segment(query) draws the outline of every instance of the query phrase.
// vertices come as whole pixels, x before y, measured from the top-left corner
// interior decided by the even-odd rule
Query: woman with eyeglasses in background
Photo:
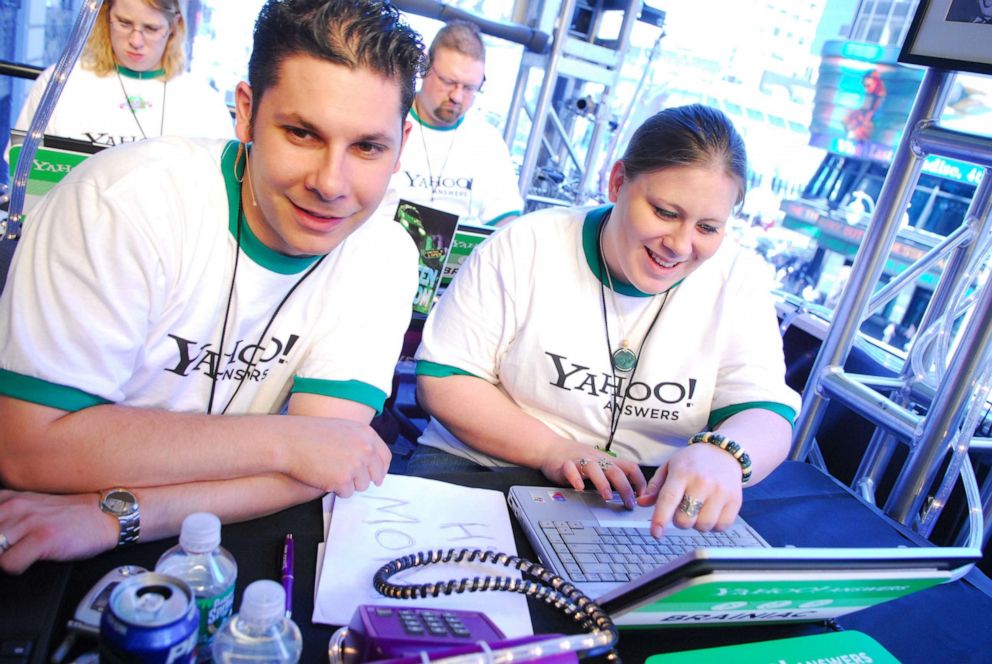
[[[80,60],[72,70],[46,128],[46,134],[73,138],[107,146],[165,135],[234,138],[232,117],[221,95],[205,82],[187,73],[185,48],[186,28],[179,0],[106,0],[101,7]],[[35,82],[15,124],[16,129],[27,130],[54,70],[54,66],[46,69]]]

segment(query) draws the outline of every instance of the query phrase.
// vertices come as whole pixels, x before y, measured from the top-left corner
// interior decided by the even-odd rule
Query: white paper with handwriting
[[[531,635],[533,630],[525,597],[518,593],[499,591],[475,592],[415,600],[394,600],[381,595],[372,587],[372,577],[377,569],[393,558],[422,551],[457,548],[494,550],[516,555],[506,498],[498,491],[468,488],[428,479],[388,474],[380,487],[372,487],[347,499],[335,498],[327,531],[322,564],[319,571],[313,617],[313,622],[346,626],[359,604],[383,604],[484,611],[508,637]],[[459,564],[455,565],[435,565],[395,575],[393,582],[419,583],[485,576],[520,576],[516,570],[500,566]]]

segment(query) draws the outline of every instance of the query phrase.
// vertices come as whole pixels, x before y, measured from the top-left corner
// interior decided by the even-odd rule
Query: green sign
[[[22,221],[26,219],[28,211],[56,184],[64,178],[69,172],[90,155],[39,146],[36,152],[28,178]],[[12,180],[23,145],[12,145],[9,153],[10,171],[10,176]]]
[[[455,234],[443,272],[440,286],[445,289],[469,255],[484,239],[494,232],[495,228],[488,226],[479,226],[459,223]]]
[[[710,664],[714,662],[732,662],[736,664],[899,664],[898,660],[879,643],[866,634],[856,631],[844,631],[785,639],[656,655],[647,659],[645,664]]]
[[[870,576],[855,574],[833,578],[798,578],[794,575],[782,576],[774,572],[736,573],[713,573],[713,574],[689,580],[672,588],[671,592],[632,612],[618,617],[615,622],[622,627],[655,627],[715,624],[737,624],[757,622],[802,622],[826,620],[900,597],[939,584],[946,579],[946,574],[932,572],[916,575],[909,572],[889,576],[884,573]]]

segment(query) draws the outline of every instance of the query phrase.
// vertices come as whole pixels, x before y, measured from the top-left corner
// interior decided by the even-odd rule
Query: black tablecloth
[[[837,626],[823,624],[726,626],[622,631],[619,651],[626,662],[641,662],[650,654],[819,633],[833,629],[857,629],[872,636],[903,662],[980,662],[992,659],[992,631],[987,624],[992,611],[992,582],[975,571],[961,581],[937,587],[840,618]],[[918,545],[921,540],[852,496],[847,489],[807,464],[788,462],[760,484],[746,490],[742,515],[773,545],[836,547]],[[319,500],[263,518],[223,527],[222,542],[236,557],[239,567],[235,606],[239,605],[242,591],[249,582],[263,578],[276,578],[284,534],[292,532],[296,541],[296,581],[294,593],[294,618],[304,634],[303,662],[326,662],[326,644],[336,627],[311,624],[317,543],[324,538]],[[40,564],[21,577],[0,576],[0,620],[26,620],[25,616],[43,617],[46,612],[37,604],[38,587],[64,589],[50,647],[56,646],[64,635],[64,625],[82,596],[108,569],[120,564],[137,564],[152,568],[159,555],[176,541],[172,538],[70,564]],[[547,484],[541,475],[531,470],[437,475],[453,483],[506,491],[513,484]],[[536,631],[575,632],[572,623],[541,604],[531,603],[531,612]],[[514,534],[519,553],[528,558],[533,554],[521,530],[514,521]],[[486,596],[480,593],[478,606],[484,611]]]

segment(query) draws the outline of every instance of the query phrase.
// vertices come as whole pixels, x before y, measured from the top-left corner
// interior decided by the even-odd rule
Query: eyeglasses
[[[136,31],[141,34],[142,38],[148,42],[156,42],[160,41],[170,33],[167,25],[145,25],[141,27],[136,26],[133,22],[114,17],[110,17],[110,23],[111,30],[122,36],[129,36]]]
[[[433,73],[439,82],[448,90],[456,90],[460,87],[466,95],[471,96],[482,93],[482,87],[486,81],[484,76],[483,81],[476,85],[472,84],[468,84],[453,80],[439,74],[433,67],[428,73]]]

